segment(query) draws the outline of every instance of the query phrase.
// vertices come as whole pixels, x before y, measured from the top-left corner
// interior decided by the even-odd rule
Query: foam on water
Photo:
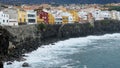
[[[48,65],[45,67],[48,67],[52,65],[53,64],[57,64],[55,65],[63,63],[64,65],[64,63],[72,61],[72,59],[68,59],[70,60],[63,58],[61,58],[67,54],[73,54],[77,52],[78,52],[82,51],[81,52],[84,50],[78,50],[79,48],[83,46],[87,46],[87,45],[92,43],[94,40],[101,39],[120,39],[120,34],[118,33],[114,33],[116,34],[107,34],[100,36],[91,36],[76,38],[72,38],[67,40],[61,41],[54,43],[56,45],[52,45],[50,44],[46,46],[42,45],[44,46],[40,47],[36,50],[30,53],[24,55],[26,55],[29,57],[23,57],[27,59],[26,61],[20,62],[14,61],[12,65],[6,65],[6,63],[4,63],[4,68],[22,68],[22,64],[25,62],[27,62],[32,66],[29,68],[36,68],[37,64],[38,62],[39,64],[37,65],[43,65],[43,68],[46,63]],[[65,67],[69,65],[67,65],[62,66]],[[81,61],[76,61],[79,62]]]

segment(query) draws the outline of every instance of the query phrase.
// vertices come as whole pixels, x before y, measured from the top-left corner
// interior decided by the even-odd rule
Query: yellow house
[[[27,16],[26,11],[19,9],[18,10],[18,23],[21,24],[26,24],[26,14]]]
[[[68,22],[68,16],[62,16],[62,22],[63,24],[67,24]]]
[[[37,23],[39,24],[44,22],[44,19],[40,19],[38,15],[37,18]]]
[[[68,11],[72,14],[73,18],[73,21],[74,23],[79,22],[79,17],[77,13],[78,12],[74,10],[70,10]]]
[[[53,15],[50,13],[48,13],[48,20],[49,24],[54,24],[55,23],[55,19]]]

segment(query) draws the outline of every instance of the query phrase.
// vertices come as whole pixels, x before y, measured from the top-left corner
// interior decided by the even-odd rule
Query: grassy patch
[[[108,20],[103,20],[100,22],[104,25],[107,25],[111,22]]]
[[[39,29],[37,30],[42,30],[46,29],[46,24],[42,23],[40,23],[41,24],[38,24],[37,28]]]
[[[94,24],[89,24],[88,28],[89,27],[90,28],[94,28]]]
[[[120,11],[120,6],[105,6],[107,7],[109,11],[113,10]]]

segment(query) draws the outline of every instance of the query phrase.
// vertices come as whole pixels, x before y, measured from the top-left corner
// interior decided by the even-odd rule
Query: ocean
[[[25,59],[28,59],[25,61],[20,62],[16,61],[15,61],[11,64],[13,65],[6,65],[8,64],[4,63],[4,68],[23,68],[22,65],[25,62],[29,63],[30,65],[30,67],[25,67],[28,68],[120,68],[120,33],[115,33],[113,34],[107,34],[99,36],[91,36],[75,38],[71,38],[63,41],[59,41],[55,43],[54,44],[56,45],[51,45],[51,44],[40,47],[36,50],[30,53],[26,54],[24,55],[26,55]]]

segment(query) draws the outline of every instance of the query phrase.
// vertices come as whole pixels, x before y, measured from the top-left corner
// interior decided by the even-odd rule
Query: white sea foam
[[[31,64],[32,67],[29,68],[35,68],[34,64],[35,65],[38,65],[34,63],[40,63],[41,65],[43,64],[47,64],[48,66],[46,67],[48,67],[53,64],[57,64],[69,62],[69,61],[68,59],[64,59],[61,57],[67,54],[72,54],[78,52],[79,52],[79,48],[83,46],[86,46],[95,40],[102,39],[120,39],[120,34],[118,33],[114,33],[116,34],[108,34],[100,36],[91,36],[76,38],[72,38],[67,40],[61,41],[54,43],[56,45],[51,45],[39,47],[38,49],[30,53],[24,55],[26,55],[29,57],[23,57],[27,59],[26,61],[20,62],[15,61],[12,65],[6,65],[6,63],[4,64],[4,68],[23,68],[21,67],[24,62],[29,62],[27,63]]]

